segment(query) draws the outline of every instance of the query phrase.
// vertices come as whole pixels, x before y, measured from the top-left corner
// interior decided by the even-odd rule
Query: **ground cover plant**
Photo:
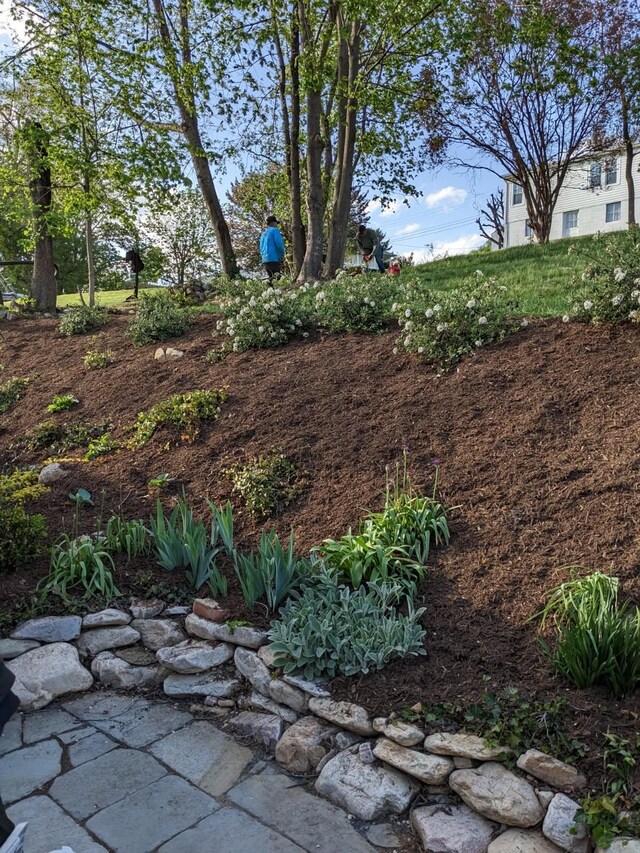
[[[43,548],[47,533],[44,517],[39,514],[30,514],[24,509],[24,505],[41,497],[48,492],[47,488],[37,482],[37,475],[31,471],[15,469],[9,473],[0,475],[0,575],[17,570],[28,560],[33,559]]]
[[[178,394],[156,404],[147,411],[140,412],[132,428],[134,433],[129,443],[131,447],[139,447],[147,443],[161,427],[171,427],[179,431],[182,440],[192,442],[198,434],[202,420],[217,420],[222,402],[226,399],[226,391],[222,389],[218,391],[199,390]]]
[[[115,354],[113,350],[99,351],[101,350],[88,350],[82,360],[86,367],[90,370],[104,369],[115,361]]]
[[[23,396],[25,391],[29,384],[29,379],[25,378],[14,377],[9,379],[0,385],[0,414],[9,411]]]
[[[61,335],[70,336],[85,334],[95,331],[103,326],[107,320],[107,313],[105,308],[97,306],[95,307],[80,306],[68,308],[64,311],[58,325],[58,330]]]
[[[162,292],[156,293],[142,293],[137,307],[136,314],[129,325],[128,335],[135,344],[141,346],[145,344],[180,336],[185,332],[190,323],[190,312],[177,304],[168,293]]]
[[[51,403],[47,407],[47,412],[55,413],[69,410],[70,409],[79,403],[79,400],[72,394],[69,393],[63,394],[54,395]]]
[[[233,484],[233,491],[241,496],[250,512],[258,517],[267,517],[289,503],[300,490],[299,474],[295,463],[284,454],[272,453],[265,456],[254,457],[244,462],[237,463],[227,468],[225,472],[230,478]]]
[[[97,441],[106,434],[114,426],[109,422],[91,424],[83,421],[76,423],[57,423],[53,421],[45,421],[38,424],[23,436],[19,437],[12,447],[21,452],[25,451],[52,454],[61,454],[77,447],[88,447],[93,441]]]

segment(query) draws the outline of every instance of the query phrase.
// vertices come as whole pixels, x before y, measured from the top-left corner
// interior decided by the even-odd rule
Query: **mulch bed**
[[[572,708],[576,736],[592,743],[607,726],[627,736],[634,732],[640,707],[638,695],[617,703],[600,690],[572,691],[554,679],[539,649],[536,623],[527,621],[542,605],[549,590],[567,577],[566,565],[579,564],[620,576],[623,596],[640,602],[640,327],[594,328],[557,322],[536,322],[499,346],[488,348],[443,376],[413,356],[392,354],[396,334],[320,336],[271,350],[234,355],[214,366],[203,358],[214,343],[215,319],[204,314],[183,338],[170,342],[186,352],[182,361],[162,365],[153,361],[154,345],[135,349],[125,336],[126,317],[113,316],[95,340],[85,336],[60,338],[53,320],[23,320],[3,325],[0,380],[19,375],[34,378],[23,400],[0,419],[0,464],[40,463],[38,456],[17,456],[11,445],[41,420],[113,421],[112,437],[123,439],[137,412],[176,393],[199,388],[229,388],[219,421],[205,425],[195,443],[168,447],[165,432],[137,451],[122,451],[93,463],[68,463],[71,474],[38,503],[52,534],[71,530],[73,512],[65,495],[81,486],[93,492],[97,508],[80,511],[82,529],[94,530],[96,518],[121,510],[128,517],[149,517],[158,496],[146,483],[163,471],[178,479],[163,496],[178,495],[183,486],[195,510],[208,514],[206,498],[218,503],[232,497],[238,542],[254,545],[261,529],[235,499],[223,469],[249,455],[277,450],[293,458],[305,473],[305,490],[272,522],[282,536],[294,528],[299,552],[357,526],[364,510],[381,508],[386,466],[394,466],[408,446],[412,481],[428,492],[433,487],[434,459],[441,460],[439,497],[445,505],[458,507],[450,515],[451,546],[433,553],[429,574],[421,590],[429,656],[402,662],[374,675],[336,682],[336,692],[381,713],[421,701],[436,702],[472,698],[510,684],[544,697],[563,694]],[[5,613],[31,592],[48,568],[44,558],[15,575],[0,578],[0,595]],[[181,583],[148,562],[118,569],[118,582],[124,592],[157,582]],[[90,349],[115,349],[117,362],[105,370],[87,371],[80,358]],[[54,393],[72,392],[82,401],[72,411],[51,416],[45,410]],[[264,614],[248,615],[235,587],[229,600],[233,617],[265,624]]]

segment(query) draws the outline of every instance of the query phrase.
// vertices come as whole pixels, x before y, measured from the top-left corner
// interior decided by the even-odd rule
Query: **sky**
[[[406,256],[413,253],[415,263],[419,263],[450,255],[463,254],[479,247],[485,242],[480,235],[476,220],[489,195],[497,190],[501,183],[496,176],[481,170],[453,170],[445,166],[437,169],[426,170],[417,176],[414,183],[420,193],[419,197],[406,199],[399,195],[388,207],[381,209],[379,202],[371,201],[368,207],[369,226],[381,229],[391,244],[393,254]],[[0,0],[0,55],[11,46],[15,25],[8,13],[9,0]],[[220,180],[219,192],[222,197],[239,174],[232,166]]]

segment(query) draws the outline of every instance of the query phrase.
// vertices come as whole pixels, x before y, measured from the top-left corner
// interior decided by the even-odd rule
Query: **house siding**
[[[594,158],[577,162],[569,169],[553,214],[550,239],[555,240],[567,236],[579,236],[623,230],[627,228],[627,185],[624,177],[625,155],[618,154],[607,158]],[[505,180],[505,248],[528,244],[534,238],[526,235],[527,212],[524,200],[519,204],[513,204],[513,184]],[[605,167],[602,168],[602,185],[598,188],[590,188],[591,165],[604,159],[617,161],[616,182],[605,186]],[[564,214],[570,211],[578,211],[578,227],[568,235],[563,232]],[[608,204],[620,201],[620,220],[606,223],[606,209]],[[637,152],[634,167],[636,209],[640,210],[640,177],[637,173]]]

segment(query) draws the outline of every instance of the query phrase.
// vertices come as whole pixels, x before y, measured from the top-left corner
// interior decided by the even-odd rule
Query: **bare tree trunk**
[[[323,223],[325,206],[322,185],[322,156],[324,145],[321,133],[321,93],[309,90],[307,94],[307,198],[307,215],[308,231],[305,255],[298,278],[303,281],[317,279],[321,272],[323,249]]]
[[[35,244],[30,295],[35,300],[37,309],[41,311],[55,311],[57,294],[52,238],[49,230],[48,215],[51,209],[52,197],[51,171],[48,164],[47,134],[38,122],[29,122],[25,127],[25,138],[27,142],[30,171],[32,177],[29,184],[32,203],[32,212]]]
[[[96,281],[95,270],[94,243],[93,234],[93,227],[92,216],[89,211],[86,216],[85,225],[85,231],[88,275],[88,299],[90,307],[95,307],[95,302]]]
[[[635,190],[633,169],[634,149],[634,145],[630,133],[629,106],[627,97],[623,94],[622,97],[622,133],[626,155],[625,164],[625,178],[628,192],[627,201],[627,222],[630,229],[635,227],[636,223],[635,210]]]

